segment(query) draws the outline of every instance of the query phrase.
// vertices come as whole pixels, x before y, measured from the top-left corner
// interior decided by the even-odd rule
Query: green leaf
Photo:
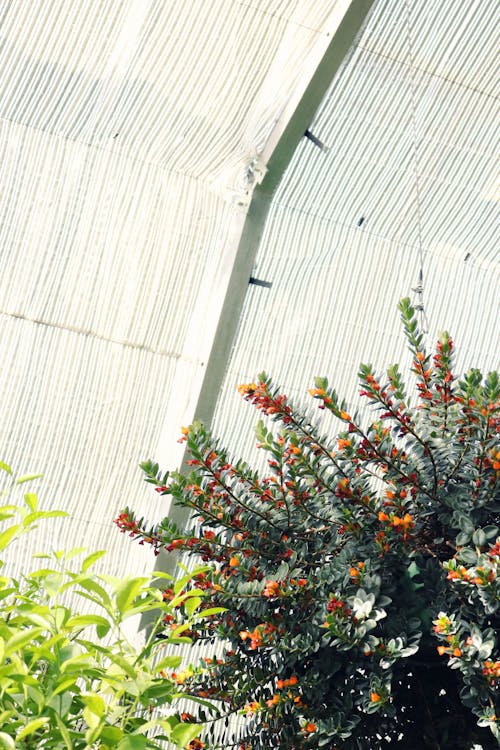
[[[101,733],[101,738],[103,742],[111,747],[115,748],[123,736],[123,731],[117,727],[109,726],[105,726]]]
[[[90,577],[83,578],[79,577],[74,581],[87,591],[95,595],[95,597],[87,597],[89,598],[107,609],[111,608],[111,600],[106,590],[98,583]],[[85,593],[78,591],[79,594],[85,596]]]
[[[208,617],[212,615],[227,612],[229,608],[223,607],[214,607],[202,610],[196,613],[196,618],[201,618]]]
[[[187,598],[184,602],[184,606],[185,610],[189,617],[191,617],[195,611],[200,605],[202,600],[201,597],[194,596]]]
[[[189,742],[197,737],[202,728],[202,726],[198,724],[188,724],[178,723],[173,729],[169,738],[170,741],[175,743],[179,747],[183,747],[189,743]]]
[[[49,701],[56,696],[62,692],[66,691],[76,685],[76,680],[78,679],[78,675],[63,678],[52,692],[50,696]]]
[[[477,547],[481,547],[485,545],[487,540],[486,536],[482,529],[477,529],[472,535],[472,540],[473,542]]]
[[[24,528],[27,528],[38,520],[51,518],[58,517],[65,517],[69,515],[64,511],[54,510],[52,511],[36,511],[29,514],[24,518],[23,523]]]
[[[93,625],[99,628],[99,632],[103,635],[107,633],[111,627],[111,623],[104,617],[97,615],[90,614],[88,615],[79,615],[72,617],[65,622],[65,627],[73,630]]]
[[[57,713],[55,713],[55,718],[63,740],[67,749],[68,750],[73,750],[73,746],[69,732],[67,728]]]
[[[50,721],[49,717],[41,717],[31,721],[22,728],[16,735],[16,740],[19,740],[35,732]]]
[[[91,713],[98,717],[103,717],[106,711],[106,706],[105,702],[102,697],[94,693],[82,694],[81,698],[84,703]]]
[[[19,512],[19,506],[13,505],[5,505],[0,508],[0,521],[5,520],[11,518]]]
[[[492,525],[488,525],[490,526],[485,526],[482,530],[485,536],[488,540],[496,538],[499,532],[499,530],[498,526]]]
[[[106,554],[106,550],[99,550],[89,555],[83,560],[81,568],[82,572],[86,572],[94,563]]]
[[[144,577],[127,579],[118,586],[116,597],[116,605],[121,615],[123,616],[148,581],[148,579]]]
[[[122,738],[117,746],[117,750],[142,750],[147,747],[147,738],[141,735],[129,735]]]
[[[20,524],[16,524],[4,530],[0,535],[0,551],[6,548],[12,540],[18,533],[21,528]]]
[[[33,480],[39,478],[43,476],[43,474],[39,473],[35,474],[24,475],[16,479],[16,484],[22,484]]]
[[[39,627],[35,628],[27,629],[14,634],[7,642],[5,646],[5,653],[7,656],[29,644],[36,640],[36,638],[44,632],[44,628]]]
[[[5,463],[1,461],[0,462],[0,469],[4,471],[9,474],[12,474],[12,470],[10,466]]]
[[[124,657],[119,654],[115,654],[110,651],[109,656],[113,663],[117,665],[133,680],[137,678],[137,673],[133,667]]]
[[[181,664],[182,660],[182,656],[176,655],[169,655],[158,662],[155,666],[155,671],[159,672],[167,668],[175,669]]]
[[[32,512],[36,511],[36,510],[38,503],[38,496],[34,493],[26,493],[24,496],[25,503]]]
[[[13,738],[4,732],[0,732],[0,750],[15,750],[15,744]],[[0,468],[4,468],[1,465]]]

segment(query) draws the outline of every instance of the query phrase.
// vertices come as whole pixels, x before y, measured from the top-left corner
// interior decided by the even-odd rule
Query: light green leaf
[[[33,642],[40,635],[44,632],[43,628],[39,627],[35,628],[24,630],[13,635],[7,642],[5,646],[5,653],[7,656],[18,650],[20,650],[25,646]]]
[[[84,578],[79,578],[74,582],[79,584],[82,588],[91,593],[96,595],[96,597],[87,597],[109,610],[111,606],[111,600],[107,592],[103,587],[90,577],[86,577]],[[85,592],[77,592],[84,596],[85,596]]]
[[[176,655],[169,655],[158,662],[155,666],[155,671],[159,672],[167,668],[171,668],[174,669],[178,667],[182,661],[182,656]]]
[[[104,715],[106,710],[106,706],[105,702],[102,697],[94,693],[88,693],[81,696],[82,700],[85,704],[89,711],[91,711],[95,716],[100,717]]]
[[[196,613],[196,618],[201,618],[210,616],[216,614],[222,613],[228,611],[228,609],[224,607],[212,607],[214,608],[209,608]]]
[[[0,750],[15,750],[15,744],[13,738],[8,735],[4,732],[0,732]]]
[[[109,656],[113,663],[117,665],[132,679],[136,679],[137,673],[133,668],[131,664],[123,657],[119,654],[114,654],[110,652]]]
[[[83,560],[81,568],[82,572],[86,572],[96,561],[106,554],[106,550],[99,550],[89,555]]]
[[[19,507],[14,505],[5,505],[0,508],[0,521],[7,520],[5,519],[11,518],[19,511]]]
[[[52,511],[36,511],[29,514],[24,518],[23,523],[24,528],[28,527],[37,521],[43,519],[58,517],[65,517],[69,515],[65,511],[54,510]]]
[[[116,596],[116,605],[122,617],[134,600],[138,595],[148,581],[148,579],[144,577],[127,579],[118,586]]]
[[[20,730],[16,735],[16,739],[19,740],[35,732],[51,720],[47,717],[41,717],[31,721]]]
[[[184,588],[185,584],[189,582],[192,578],[193,577],[191,573],[188,573],[188,574],[184,576],[177,580],[173,588],[174,588],[174,594],[178,594]],[[179,567],[185,567],[180,565]]]
[[[93,625],[99,627],[99,631],[104,635],[109,631],[111,625],[107,619],[98,615],[88,614],[90,615],[79,615],[72,617],[65,622],[65,627],[69,629],[77,629]]]
[[[180,723],[175,726],[172,731],[169,740],[174,743],[179,747],[183,747],[189,743],[189,742],[197,737],[203,726],[196,724],[182,724]]]
[[[57,686],[53,691],[49,699],[49,701],[60,693],[69,689],[76,685],[76,681],[79,677],[77,675],[70,677],[65,677]]]
[[[70,658],[63,662],[60,668],[61,673],[70,671],[72,672],[76,672],[80,671],[82,667],[87,667],[92,664],[92,658],[90,654],[78,654]]]
[[[143,736],[139,735],[130,735],[122,738],[117,746],[117,750],[143,750],[147,745],[147,738]]]
[[[38,505],[38,496],[34,493],[26,493],[24,496],[25,503],[32,512],[36,511],[36,509]]]
[[[0,462],[0,469],[4,471],[9,474],[12,474],[12,470],[9,465],[1,461]]]
[[[67,749],[68,750],[73,750],[73,746],[69,732],[65,725],[60,718],[56,712],[55,718],[63,740]]]
[[[39,478],[43,476],[43,474],[39,473],[35,474],[24,475],[16,479],[16,484],[22,484],[29,481]]]
[[[85,736],[86,740],[89,744],[97,739],[99,732],[98,730],[101,723],[100,717],[92,711],[92,709],[87,706],[82,710],[83,718],[87,725],[89,729]]]
[[[19,523],[4,530],[0,535],[0,551],[6,548],[19,531],[21,527]]]
[[[189,617],[191,617],[195,611],[200,605],[202,601],[200,597],[193,596],[185,600],[184,607]]]
[[[123,736],[123,731],[117,727],[109,726],[105,726],[101,733],[101,741],[111,747],[117,747],[117,745]]]

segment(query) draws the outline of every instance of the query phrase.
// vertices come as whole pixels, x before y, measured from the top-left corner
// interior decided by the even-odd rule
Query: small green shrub
[[[122,579],[92,573],[92,567],[106,552],[98,551],[85,555],[83,550],[58,551],[35,556],[43,560],[42,567],[16,580],[7,576],[0,577],[0,750],[94,750],[138,750],[163,747],[162,738],[180,747],[196,746],[200,725],[182,722],[174,713],[174,704],[182,695],[177,684],[164,671],[177,667],[181,656],[162,654],[167,643],[190,642],[183,632],[191,626],[188,621],[165,639],[156,638],[165,618],[182,602],[203,595],[194,588],[187,594],[180,591],[191,578],[190,574],[174,587],[174,597],[169,601],[164,600],[157,581],[147,576]],[[46,518],[67,515],[59,511],[40,511],[36,494],[24,493],[24,505],[5,504],[0,507],[0,552],[16,542]],[[152,611],[155,621],[146,644],[139,648],[127,638],[123,626],[127,618]],[[12,484],[22,484],[34,477],[22,477]],[[10,467],[2,463],[0,469],[12,476]]]

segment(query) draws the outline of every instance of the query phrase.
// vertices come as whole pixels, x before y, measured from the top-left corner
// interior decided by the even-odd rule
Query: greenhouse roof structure
[[[496,244],[498,192],[495,160],[498,125],[496,78],[498,3],[491,0],[109,0],[14,0],[0,3],[0,320],[3,352],[0,377],[3,412],[1,431],[2,458],[20,472],[43,471],[43,507],[65,509],[70,518],[41,526],[33,543],[38,548],[84,546],[110,549],[107,564],[116,575],[146,571],[154,565],[150,552],[119,535],[111,521],[126,504],[152,520],[165,514],[164,500],[144,486],[137,464],[149,457],[172,469],[181,463],[180,427],[198,417],[208,422],[236,454],[249,455],[254,414],[239,402],[235,386],[264,370],[300,401],[316,374],[328,375],[350,404],[356,400],[356,372],[361,359],[381,368],[405,357],[396,308],[400,296],[412,296],[431,340],[442,327],[454,333],[460,355],[457,370],[474,365],[487,370],[498,366],[499,260]]]

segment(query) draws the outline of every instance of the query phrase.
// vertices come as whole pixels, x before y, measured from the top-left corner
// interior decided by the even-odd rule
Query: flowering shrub
[[[161,739],[169,739],[176,747],[197,750],[202,747],[197,737],[201,727],[188,718],[176,716],[172,704],[181,696],[177,683],[167,675],[181,660],[180,655],[164,655],[165,640],[156,640],[155,635],[178,603],[194,596],[198,602],[201,591],[192,590],[187,599],[178,590],[167,602],[149,577],[117,579],[93,573],[90,568],[105,554],[102,550],[84,556],[74,571],[70,566],[84,551],[80,549],[65,553],[60,551],[36,556],[44,560],[43,566],[18,580],[0,576],[0,750],[141,750],[164,747]],[[36,494],[27,492],[22,505],[8,504],[0,505],[0,553],[44,519],[67,514],[59,511],[40,511]],[[122,626],[126,619],[141,612],[152,612],[156,619],[149,641],[141,648],[128,641]],[[170,643],[189,640],[181,628],[169,637]],[[12,481],[14,488],[34,477],[22,477]],[[0,461],[0,469],[12,477],[11,467]],[[94,611],[89,613],[89,599]]]
[[[400,309],[416,382],[417,402],[413,408],[397,364],[378,376],[369,365],[360,365],[361,394],[376,414],[369,424],[349,411],[325,379],[318,379],[310,393],[319,408],[331,412],[343,428],[336,438],[322,436],[310,417],[294,407],[266,376],[239,388],[243,398],[269,419],[257,426],[258,446],[267,453],[268,473],[263,477],[242,462],[234,463],[220,444],[198,422],[183,431],[193,472],[162,476],[156,464],[144,463],[147,480],[177,504],[192,509],[192,527],[180,530],[168,518],[149,529],[126,508],[116,523],[132,537],[159,550],[182,551],[210,565],[197,581],[214,607],[227,606],[227,612],[212,615],[191,633],[195,639],[224,644],[224,658],[206,660],[183,676],[183,688],[193,695],[218,699],[222,714],[244,716],[234,739],[210,745],[243,750],[315,748],[364,750],[399,746],[407,749],[461,750],[479,743],[484,749],[498,746],[499,722],[496,702],[500,668],[497,641],[499,601],[498,562],[500,452],[497,441],[500,424],[499,375],[471,370],[459,381],[453,376],[453,341],[447,333],[441,334],[434,354],[426,352],[409,299],[400,301]],[[174,628],[183,611],[179,609],[169,626]]]

